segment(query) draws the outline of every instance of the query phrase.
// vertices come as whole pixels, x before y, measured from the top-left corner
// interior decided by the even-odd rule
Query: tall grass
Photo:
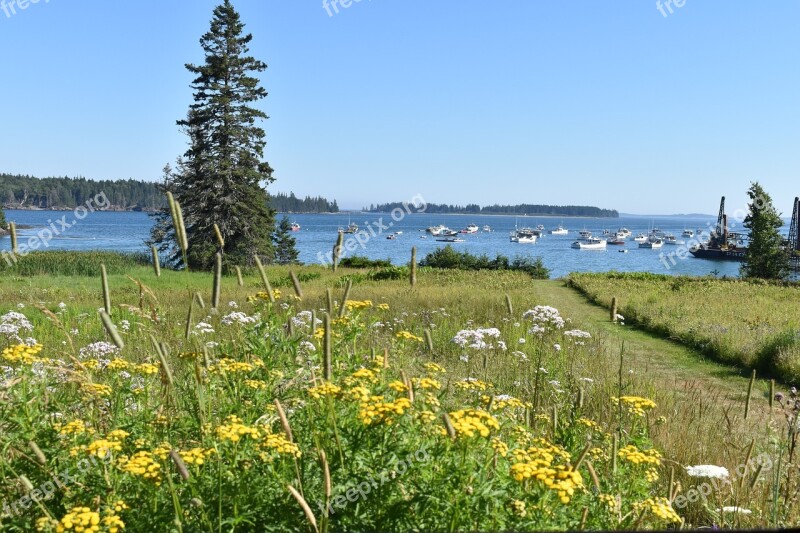
[[[0,271],[5,275],[15,275],[28,277],[35,276],[97,276],[100,271],[100,265],[105,263],[108,274],[119,274],[127,272],[140,265],[149,265],[151,261],[150,254],[143,252],[122,253],[99,251],[35,251],[21,256],[17,256],[14,264],[10,265],[5,261],[0,261]]]

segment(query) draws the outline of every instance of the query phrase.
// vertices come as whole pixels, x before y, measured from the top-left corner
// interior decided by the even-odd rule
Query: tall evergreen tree
[[[271,262],[274,256],[272,241],[274,226],[274,212],[268,205],[269,198],[265,186],[273,181],[272,168],[262,159],[266,143],[264,130],[256,123],[269,117],[253,105],[268,94],[252,74],[262,72],[267,68],[266,64],[248,55],[252,34],[243,34],[244,25],[230,1],[226,0],[215,8],[209,31],[199,40],[206,57],[203,65],[186,64],[186,68],[197,77],[192,82],[194,103],[190,107],[185,120],[177,121],[189,138],[189,148],[179,161],[170,187],[182,208],[189,246],[187,261],[192,269],[207,269],[211,267],[217,248],[213,226],[217,224],[225,241],[223,252],[229,261],[240,264],[249,263],[256,254],[265,262]]]
[[[5,230],[7,226],[4,211],[0,205],[0,230]]]
[[[275,250],[275,262],[279,264],[299,264],[298,258],[299,254],[295,246],[296,240],[292,235],[291,224],[285,215],[281,220],[273,237]]]
[[[741,275],[746,278],[783,279],[788,275],[788,254],[783,245],[784,240],[780,233],[780,229],[783,225],[783,221],[773,205],[770,195],[766,193],[758,182],[753,182],[748,192],[751,201],[749,205],[749,212],[744,222],[744,226],[749,230],[749,242],[744,262],[741,268]]]

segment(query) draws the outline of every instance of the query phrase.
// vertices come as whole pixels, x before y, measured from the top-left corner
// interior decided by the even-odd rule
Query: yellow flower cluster
[[[262,444],[266,448],[276,453],[289,455],[298,458],[301,456],[301,452],[298,446],[290,441],[282,435],[269,433],[266,436]]]
[[[526,506],[525,502],[521,500],[516,500],[516,499],[511,502],[510,506],[513,513],[521,518],[523,518],[527,515]]]
[[[344,391],[342,395],[345,398],[352,400],[364,401],[368,399],[370,395],[370,391],[366,387],[360,386],[354,386]]]
[[[395,337],[401,340],[407,340],[419,342],[423,342],[423,338],[415,335],[408,331],[404,330],[396,333]]]
[[[617,499],[614,495],[606,494],[599,494],[598,498],[602,503],[606,504],[611,512],[616,512],[619,508]]]
[[[31,364],[39,359],[35,356],[41,351],[43,347],[40,343],[33,346],[29,346],[22,344],[6,348],[2,352],[2,358],[11,363],[20,362],[24,364]]]
[[[378,309],[383,311],[387,311],[390,309],[389,305],[385,303],[380,303],[382,304],[378,304],[377,307]]]
[[[335,396],[339,395],[341,391],[340,387],[334,384],[325,382],[321,385],[316,386],[308,389],[308,393],[312,398],[317,399],[328,396]]]
[[[109,363],[106,368],[112,371],[124,370],[130,368],[131,364],[126,361],[122,359],[116,358]]]
[[[118,500],[112,504],[111,507],[112,508],[114,512],[121,512],[130,508],[123,500]]]
[[[218,438],[224,441],[225,440],[237,443],[244,437],[248,436],[252,439],[256,440],[260,438],[261,434],[258,428],[244,425],[240,419],[234,415],[232,415],[227,418],[227,423],[219,426],[216,430]]]
[[[54,427],[60,435],[80,435],[86,433],[92,434],[95,431],[90,427],[88,423],[81,420],[73,420],[63,425],[59,424],[55,424]]]
[[[120,518],[120,517],[113,513],[103,517],[102,522],[103,526],[107,529],[109,533],[117,533],[125,528],[125,524]]]
[[[678,523],[682,522],[681,518],[677,514],[667,499],[663,497],[654,497],[635,504],[633,507],[636,512],[647,510],[657,517],[669,523]]]
[[[203,353],[199,352],[182,352],[178,354],[178,357],[182,359],[195,359],[203,357]]]
[[[202,449],[204,448],[194,448],[184,451],[179,451],[180,456],[187,465],[200,465],[204,464],[206,458],[207,458],[217,452],[212,448]]]
[[[136,369],[139,373],[146,375],[151,375],[155,374],[159,372],[159,366],[149,363],[144,363],[137,366]]]
[[[493,386],[489,383],[487,383],[477,379],[467,379],[460,381],[455,384],[456,389],[463,391],[485,391]]]
[[[659,476],[657,469],[653,468],[650,468],[645,472],[645,476],[648,482],[653,483],[659,480]]]
[[[431,378],[425,377],[423,378],[414,378],[412,381],[416,389],[423,390],[441,390],[441,384],[438,380]]]
[[[143,477],[146,480],[152,481],[156,486],[160,486],[161,482],[161,466],[156,460],[153,453],[146,451],[140,451],[133,454],[130,458],[126,457],[121,457],[118,462],[118,465],[121,470],[127,473]]]
[[[157,446],[153,451],[153,454],[157,456],[162,460],[166,460],[168,457],[173,447],[169,442],[165,441]]]
[[[528,479],[533,479],[543,483],[545,487],[557,493],[560,500],[563,504],[568,504],[576,490],[583,488],[583,481],[579,472],[566,465],[553,463],[557,455],[563,455],[553,451],[558,451],[556,446],[547,443],[541,448],[530,448],[525,452],[529,457],[529,461],[514,463],[511,468],[511,474],[516,480],[521,482]]]
[[[446,373],[446,370],[441,366],[437,364],[432,362],[428,362],[423,365],[425,369],[429,374]]]
[[[620,458],[624,459],[636,465],[642,464],[647,465],[660,466],[661,462],[661,455],[657,450],[653,449],[641,451],[634,445],[629,445],[619,450],[618,454]]]
[[[228,373],[243,373],[255,371],[255,366],[251,363],[235,361],[229,358],[223,358],[215,365],[211,365],[208,370],[211,373],[223,374]]]
[[[503,457],[507,457],[509,449],[508,445],[501,440],[501,439],[497,437],[493,437],[490,442],[491,446],[496,453]]]
[[[87,533],[93,533],[101,531],[100,527],[101,521],[100,514],[86,507],[73,507],[58,523],[55,530],[59,533],[66,531],[73,531]]]
[[[348,386],[354,385],[360,380],[366,381],[370,383],[378,383],[378,375],[382,369],[373,366],[373,369],[365,368],[361,368],[343,380],[344,383]]]
[[[634,396],[623,396],[619,398],[613,397],[612,401],[622,405],[627,408],[628,412],[637,416],[644,416],[646,412],[656,407],[656,404],[652,400],[645,398]]]
[[[598,423],[592,420],[582,417],[577,419],[577,423],[582,425],[592,430],[595,430],[600,431],[600,427]]]
[[[610,458],[603,449],[598,447],[595,447],[590,449],[588,453],[592,460],[599,461],[606,461]]]
[[[400,393],[405,392],[408,390],[408,386],[404,383],[402,381],[396,380],[388,384],[388,387],[395,391]]]
[[[82,383],[80,389],[88,396],[110,396],[112,392],[111,387],[106,385],[93,383]]]
[[[493,402],[491,396],[487,395],[481,395],[481,403],[486,406],[491,405],[493,410],[501,410],[507,408],[513,409],[518,408],[533,407],[529,402],[524,402],[516,398],[507,395],[495,396]]]
[[[411,401],[407,398],[400,398],[392,402],[386,402],[383,396],[371,396],[361,403],[360,408],[359,417],[365,425],[385,423],[387,425],[394,424],[393,415],[402,416],[406,410],[411,408]]]
[[[254,295],[256,296],[250,296],[246,299],[251,303],[257,300],[270,301],[269,293],[265,291],[260,291]],[[277,300],[281,298],[281,291],[277,289],[272,289],[273,299]]]
[[[99,439],[92,442],[87,446],[78,448],[74,448],[71,452],[72,455],[76,455],[76,450],[85,450],[88,455],[97,457],[98,458],[106,458],[112,451],[117,452],[122,451],[122,443],[120,440],[112,439]]]
[[[267,383],[261,380],[251,380],[249,379],[244,381],[245,386],[255,390],[263,390],[267,388]]]
[[[500,430],[499,422],[492,415],[485,411],[474,409],[465,409],[449,413],[452,424],[456,432],[457,436],[463,436],[472,437],[478,434],[482,437],[489,437],[491,429]]]
[[[346,305],[347,310],[356,310],[365,309],[373,306],[373,302],[370,300],[359,301],[351,300],[347,300],[345,305]]]
[[[436,414],[431,411],[427,410],[419,411],[417,415],[417,418],[424,423],[429,423],[437,419]]]

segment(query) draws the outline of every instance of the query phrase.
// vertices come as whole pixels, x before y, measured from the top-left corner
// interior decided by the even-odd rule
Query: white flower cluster
[[[0,335],[4,335],[10,340],[23,343],[19,333],[33,331],[33,326],[25,315],[14,311],[10,311],[4,315],[0,316]]]
[[[226,315],[221,318],[221,323],[228,326],[235,324],[244,325],[255,324],[257,320],[255,316],[249,316],[245,313],[239,311],[235,311]]]
[[[496,328],[481,328],[472,330],[459,330],[451,341],[463,348],[469,348],[481,350],[494,348],[494,345],[486,342],[485,338],[499,338],[501,332]],[[501,341],[497,344],[501,349],[505,350],[505,344]]]
[[[565,325],[565,321],[560,315],[557,309],[550,306],[537,306],[523,313],[523,319],[529,320],[533,324],[529,330],[530,334],[540,335],[551,329],[562,329]]]
[[[202,321],[197,323],[194,327],[194,331],[192,331],[192,334],[210,334],[215,332],[212,325],[204,321]],[[209,318],[205,319],[208,320]]]
[[[564,334],[566,336],[578,338],[584,338],[588,339],[591,338],[591,334],[585,331],[584,331],[576,329],[574,330],[565,331]]]
[[[117,357],[120,352],[119,348],[115,345],[104,341],[99,341],[82,348],[79,351],[79,359],[86,359],[92,358],[96,359],[107,359]]]
[[[697,465],[686,467],[687,474],[692,477],[705,477],[715,479],[727,479],[729,476],[729,472],[727,468],[714,465]]]
[[[311,323],[312,315],[311,311],[301,311],[291,318],[291,321],[294,327],[299,328],[307,328]],[[315,318],[315,322],[314,326],[321,324],[322,320]]]

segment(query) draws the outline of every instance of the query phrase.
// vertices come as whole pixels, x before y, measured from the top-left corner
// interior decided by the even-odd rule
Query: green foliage
[[[475,270],[503,270],[522,271],[527,273],[535,279],[549,279],[550,271],[545,267],[541,258],[522,257],[518,256],[511,260],[504,256],[499,254],[492,260],[486,255],[473,255],[466,251],[458,252],[452,246],[448,245],[430,253],[420,262],[421,266],[446,269]]]
[[[5,205],[10,208],[23,208],[34,207],[43,209],[58,208],[74,208],[84,204],[90,199],[102,192],[107,197],[112,209],[137,210],[149,210],[160,209],[166,205],[166,200],[159,191],[155,183],[131,179],[121,180],[91,180],[81,177],[72,178],[62,177],[37,178],[31,176],[0,174],[0,206]]]
[[[0,230],[4,230],[7,228],[7,224],[4,211],[0,205]]]
[[[348,257],[341,259],[339,263],[339,267],[352,268],[380,268],[391,267],[392,265],[391,261],[387,259],[385,260],[372,260],[364,256],[356,256]]]
[[[780,229],[783,225],[783,221],[773,205],[771,197],[761,186],[758,182],[753,182],[748,192],[751,202],[749,206],[750,210],[744,222],[744,226],[749,229],[749,242],[744,262],[741,268],[741,275],[746,278],[783,279],[789,274],[788,255],[783,246],[784,240],[780,233]]]
[[[299,253],[296,247],[296,241],[292,234],[291,223],[285,215],[281,220],[273,236],[273,240],[275,252],[275,263],[283,265],[300,263],[298,259]]]
[[[617,297],[620,302],[618,313],[625,317],[625,323],[636,324],[650,331],[679,341],[717,360],[747,369],[757,369],[760,374],[769,374],[791,383],[800,381],[800,300],[800,285],[784,282],[777,282],[754,278],[750,280],[680,277],[639,273],[610,273],[604,274],[572,273],[567,282],[597,303],[609,308],[612,297]]]
[[[297,198],[292,191],[290,194],[280,193],[273,194],[270,198],[271,207],[279,213],[336,213],[340,211],[336,200],[330,202],[325,198],[319,196],[315,197],[307,196],[303,199]]]
[[[107,272],[116,274],[126,272],[135,266],[148,265],[152,262],[148,253],[127,253],[92,251],[82,252],[54,250],[50,251],[36,251],[17,257],[14,263],[10,265],[11,255],[3,255],[0,261],[0,271],[3,275],[34,276],[99,276],[101,262],[106,265]]]
[[[182,209],[189,242],[187,260],[191,269],[208,270],[218,249],[212,226],[217,223],[225,242],[223,253],[226,262],[242,265],[249,264],[256,254],[267,264],[274,260],[272,237],[274,229],[274,212],[268,206],[268,195],[263,185],[273,182],[272,169],[262,158],[266,143],[264,130],[255,124],[269,117],[253,105],[268,95],[254,75],[267,69],[266,64],[248,55],[252,35],[243,33],[244,25],[230,0],[215,8],[210,29],[200,40],[206,60],[200,65],[189,64],[186,68],[193,74],[194,103],[190,106],[186,119],[178,122],[189,138],[189,148],[179,160],[176,171],[165,176],[164,188],[173,192]],[[159,245],[173,242],[173,236],[162,226],[154,230],[152,240]],[[172,261],[179,264],[181,260],[173,247]]]
[[[618,210],[605,209],[591,206],[562,206],[529,204],[481,206],[477,204],[469,204],[465,206],[442,204],[425,204],[424,213],[461,214],[492,214],[540,216],[573,216],[603,218],[619,218]],[[388,213],[395,209],[406,209],[407,204],[400,202],[392,202],[383,204],[371,205],[363,211]]]

